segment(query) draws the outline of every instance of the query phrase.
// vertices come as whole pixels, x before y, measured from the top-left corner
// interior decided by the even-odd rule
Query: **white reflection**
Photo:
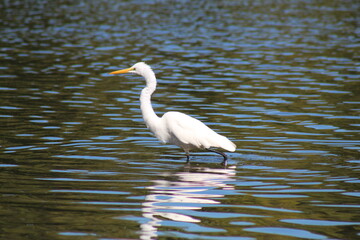
[[[149,220],[141,224],[141,235],[140,239],[147,240],[158,238],[158,227],[161,226],[163,221],[169,220],[177,222],[196,223],[202,222],[196,215],[201,216],[201,211],[197,215],[196,212],[206,206],[210,206],[213,204],[221,204],[215,199],[224,197],[224,190],[234,190],[234,186],[229,184],[233,179],[236,173],[235,166],[230,166],[226,169],[194,168],[190,168],[185,172],[180,172],[163,176],[168,180],[159,180],[153,181],[154,185],[146,188],[151,190],[146,197],[142,208],[143,216]]]

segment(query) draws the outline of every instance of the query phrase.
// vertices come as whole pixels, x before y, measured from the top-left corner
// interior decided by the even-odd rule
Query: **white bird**
[[[222,155],[224,159],[222,163],[226,166],[227,160],[227,156],[222,152],[211,149],[212,147],[219,148],[232,152],[236,151],[236,145],[224,136],[218,134],[200,121],[183,113],[173,111],[165,113],[162,117],[158,117],[154,111],[151,102],[151,96],[156,89],[157,80],[151,67],[143,62],[139,62],[129,68],[111,72],[110,74],[135,73],[144,77],[146,81],[146,87],[141,91],[140,100],[141,110],[144,121],[146,125],[150,130],[158,139],[162,143],[168,143],[176,145],[180,147],[185,151],[188,163],[190,158],[190,150],[197,149],[204,149]]]

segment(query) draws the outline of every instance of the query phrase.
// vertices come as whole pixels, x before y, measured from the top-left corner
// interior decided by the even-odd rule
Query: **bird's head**
[[[131,72],[129,73],[135,73],[144,77],[145,77],[149,74],[153,74],[153,72],[150,66],[143,62],[139,62],[135,64],[132,67],[124,69],[111,72],[109,73],[112,74],[118,74]]]

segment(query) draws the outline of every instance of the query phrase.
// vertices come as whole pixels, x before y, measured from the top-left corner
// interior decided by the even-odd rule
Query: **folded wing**
[[[169,139],[168,137],[167,142],[178,145],[183,148],[186,146],[190,149],[195,148],[205,149],[210,147],[221,148],[228,151],[232,152],[236,150],[236,145],[229,140],[225,137],[215,132],[207,126],[200,121],[194,118],[182,113],[178,112],[167,112],[162,118],[165,124],[168,133]]]

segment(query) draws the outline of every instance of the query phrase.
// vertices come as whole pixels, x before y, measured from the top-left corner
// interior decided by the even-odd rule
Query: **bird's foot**
[[[222,165],[225,167],[227,167],[228,162],[227,159],[225,159],[221,162],[221,166]]]

